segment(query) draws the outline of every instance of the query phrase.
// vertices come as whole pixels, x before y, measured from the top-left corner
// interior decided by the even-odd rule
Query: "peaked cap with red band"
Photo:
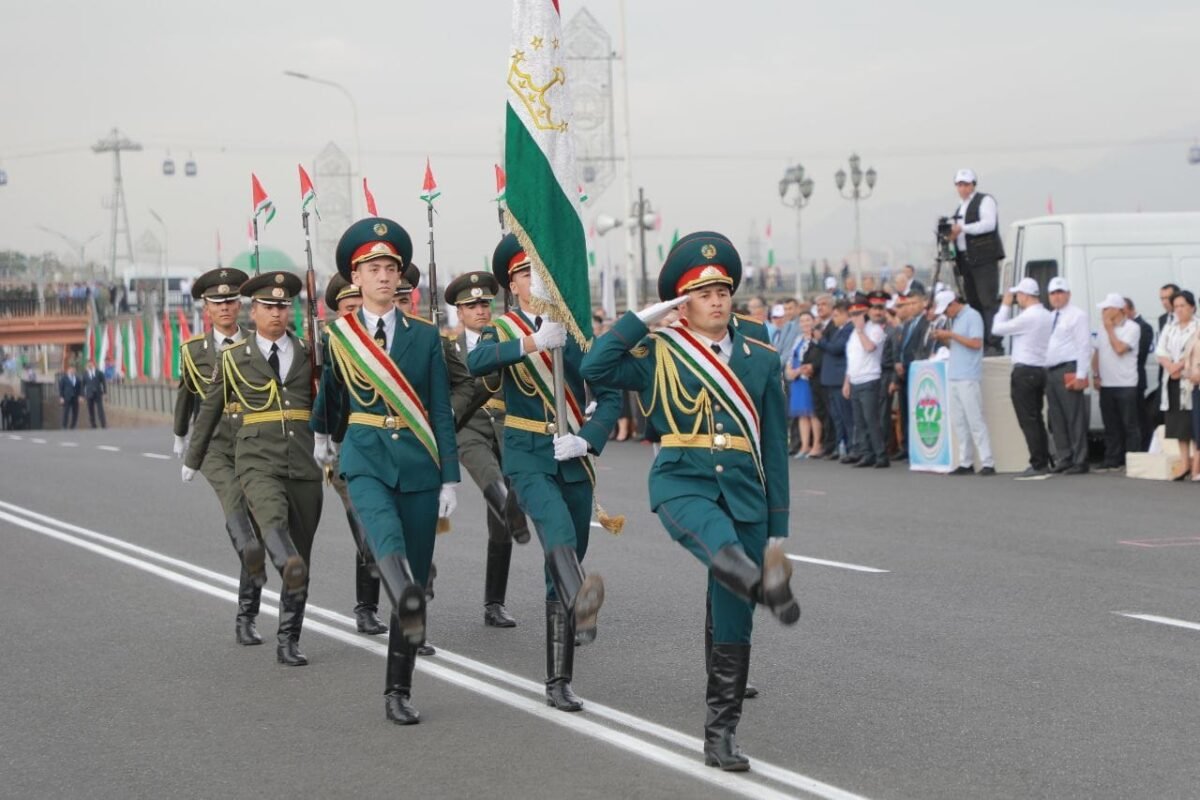
[[[531,268],[531,262],[528,256],[521,246],[515,234],[509,232],[501,240],[494,251],[492,263],[492,272],[502,288],[507,288],[511,282],[511,277],[514,273]]]
[[[658,291],[661,300],[670,300],[684,293],[712,284],[723,284],[730,288],[731,293],[736,292],[742,278],[742,263],[736,249],[728,238],[718,233],[705,231],[688,234],[678,241],[667,256],[659,276]]]
[[[386,257],[396,260],[402,269],[411,263],[413,248],[412,240],[403,227],[389,219],[378,217],[369,217],[358,221],[349,227],[342,236],[336,248],[335,260],[338,271],[346,280],[350,281],[354,268],[359,264],[375,258]]]

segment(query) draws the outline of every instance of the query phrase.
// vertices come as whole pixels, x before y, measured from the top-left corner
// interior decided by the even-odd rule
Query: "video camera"
[[[938,218],[936,232],[936,247],[938,260],[947,262],[954,261],[957,255],[956,246],[952,235],[953,223],[950,217],[943,216]]]

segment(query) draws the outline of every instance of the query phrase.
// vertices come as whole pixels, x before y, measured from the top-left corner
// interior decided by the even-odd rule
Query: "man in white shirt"
[[[981,313],[985,326],[985,352],[999,354],[999,343],[992,338],[991,328],[997,308],[999,291],[999,264],[1005,256],[999,229],[997,205],[993,196],[976,191],[977,177],[971,169],[959,169],[955,177],[955,186],[961,202],[955,216],[951,234],[957,247],[956,269],[963,282],[963,292],[968,303]]]
[[[1105,434],[1105,456],[1101,471],[1119,470],[1124,467],[1126,452],[1140,450],[1139,396],[1138,391],[1138,352],[1142,332],[1140,326],[1125,315],[1125,300],[1120,294],[1110,293],[1098,306],[1102,314],[1103,329],[1094,336],[1093,385],[1100,393],[1100,407]]]
[[[853,330],[846,348],[847,358],[846,376],[843,386],[843,396],[850,400],[854,418],[855,439],[853,456],[856,467],[888,468],[890,464],[886,454],[886,445],[880,425],[879,396],[881,389],[881,360],[885,331],[881,322],[884,315],[884,302],[868,307],[867,303],[857,300],[850,310]]]
[[[1051,431],[1055,446],[1055,473],[1084,474],[1088,473],[1087,454],[1087,439],[1089,406],[1086,395],[1091,354],[1091,338],[1087,314],[1081,309],[1070,304],[1070,288],[1065,278],[1055,277],[1050,280],[1048,287],[1051,304],[1051,333],[1047,349],[1047,393]]]
[[[1029,467],[1018,477],[1031,479],[1048,475],[1050,457],[1047,432],[1042,413],[1046,390],[1046,352],[1051,332],[1052,316],[1039,301],[1039,286],[1033,278],[1025,277],[1014,288],[1006,291],[992,327],[995,336],[1012,336],[1011,356],[1013,365],[1010,380],[1010,394],[1014,410],[1029,450]],[[1013,298],[1020,309],[1019,315],[1012,317]]]

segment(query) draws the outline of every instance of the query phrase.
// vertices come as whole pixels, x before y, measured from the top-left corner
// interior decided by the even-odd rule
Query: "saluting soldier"
[[[308,427],[313,399],[313,378],[311,356],[307,343],[287,330],[293,298],[299,294],[302,285],[298,275],[281,271],[261,274],[242,283],[240,294],[251,299],[250,315],[256,329],[255,335],[224,349],[196,421],[182,476],[188,482],[204,461],[224,413],[236,425],[235,472],[269,554],[282,577],[277,648],[277,661],[288,666],[304,666],[309,662],[297,647],[305,611],[312,544],[322,509],[321,469],[313,460],[313,437]]]
[[[659,278],[660,302],[641,312],[627,312],[584,358],[583,375],[593,383],[638,392],[652,424],[662,435],[662,445],[649,476],[650,504],[671,536],[705,564],[709,571],[709,600],[713,627],[706,696],[705,761],[729,772],[749,769],[749,761],[738,749],[735,738],[749,667],[753,608],[763,602],[783,624],[795,624],[800,612],[790,588],[791,565],[779,543],[768,544],[769,537],[786,537],[789,507],[786,416],[778,355],[770,346],[741,334],[731,323],[732,295],[741,280],[741,261],[734,247],[725,236],[704,232],[680,240],[667,257]],[[649,335],[649,326],[677,307],[681,322]]]
[[[492,302],[500,289],[496,278],[488,272],[477,271],[458,276],[446,287],[445,300],[456,307],[463,329],[461,336],[445,339],[452,395],[458,430],[460,461],[481,491],[485,500],[488,537],[485,576],[483,621],[488,626],[508,628],[516,626],[516,621],[504,606],[514,541],[525,545],[531,537],[526,518],[501,469],[505,405],[500,393],[500,375],[473,378],[467,370],[464,360],[480,341],[481,333],[491,320]]]
[[[235,470],[235,439],[237,424],[234,415],[223,413],[220,417],[199,470],[215,492],[224,512],[226,529],[241,564],[235,632],[237,643],[246,646],[263,644],[255,624],[260,607],[261,588],[266,582],[264,549]],[[239,269],[219,268],[204,273],[192,284],[193,299],[202,300],[214,327],[211,332],[199,334],[186,341],[181,349],[181,377],[175,405],[173,453],[182,459],[187,450],[189,432],[194,418],[213,380],[221,349],[241,342],[247,336],[238,323],[241,296],[238,289],[249,277]]]
[[[597,616],[604,599],[604,586],[600,575],[584,573],[582,563],[588,548],[595,476],[589,456],[601,453],[620,412],[620,392],[602,387],[593,387],[596,408],[590,419],[584,420],[585,384],[579,370],[583,354],[577,343],[567,337],[564,325],[538,317],[531,307],[531,261],[513,234],[506,235],[495,249],[492,267],[499,284],[513,293],[520,305],[481,331],[479,344],[467,355],[468,368],[475,377],[502,373],[502,394],[506,407],[503,470],[543,544],[546,565],[547,703],[562,711],[578,711],[584,706],[572,688],[575,640],[584,645],[596,639]],[[550,350],[562,347],[570,420],[555,419]]]
[[[412,679],[418,649],[426,634],[424,586],[431,566],[439,518],[447,518],[456,506],[454,486],[460,479],[448,380],[438,332],[429,321],[396,310],[393,297],[402,273],[411,263],[412,243],[407,231],[390,219],[370,217],[353,224],[342,236],[335,253],[339,274],[360,288],[364,304],[358,313],[341,317],[328,325],[328,356],[312,425],[317,434],[315,456],[323,463],[333,463],[334,455],[330,436],[347,423],[338,464],[376,560],[382,584],[393,605],[385,686],[385,717],[398,724],[417,724],[420,716],[411,703]]]
[[[326,469],[326,476],[340,498],[345,509],[348,523],[355,542],[357,554],[355,572],[356,602],[354,610],[358,632],[370,635],[386,633],[388,629],[377,616],[380,591],[380,584],[374,560],[366,541],[365,533],[349,499],[348,488],[336,464]],[[328,283],[324,298],[327,307],[339,316],[356,313],[362,306],[361,289],[335,274]]]

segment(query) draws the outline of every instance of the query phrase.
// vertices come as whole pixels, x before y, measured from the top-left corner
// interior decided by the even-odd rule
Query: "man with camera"
[[[993,319],[998,307],[999,285],[999,263],[1005,256],[998,226],[998,214],[996,202],[993,196],[976,191],[977,177],[971,169],[959,169],[955,177],[955,184],[961,203],[954,217],[949,236],[956,246],[956,271],[962,282],[963,292],[968,304],[980,312],[984,322],[984,349],[986,354],[999,354],[1001,349],[991,331]]]

